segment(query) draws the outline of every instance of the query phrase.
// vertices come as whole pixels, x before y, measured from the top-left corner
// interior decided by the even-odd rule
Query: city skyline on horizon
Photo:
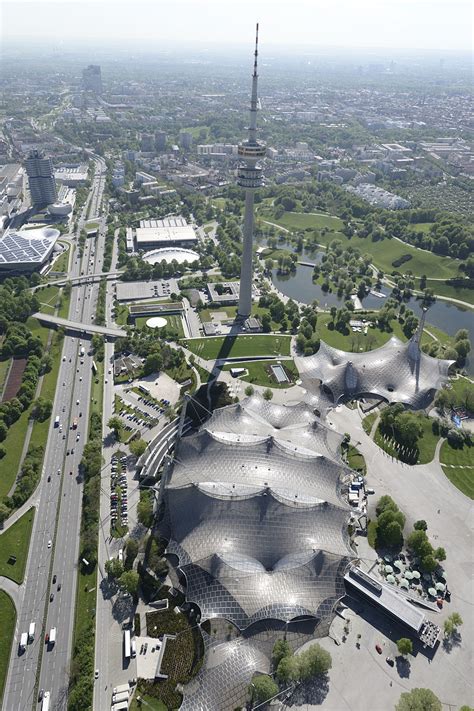
[[[364,0],[356,5],[348,0],[336,0],[332,3],[322,0],[295,0],[289,14],[284,4],[262,0],[221,3],[215,0],[198,3],[192,0],[165,1],[155,5],[143,0],[137,3],[119,2],[112,5],[111,0],[79,3],[74,0],[59,0],[40,3],[35,0],[5,2],[2,9],[3,25],[2,39],[8,43],[35,38],[51,39],[58,45],[83,41],[88,44],[96,42],[127,42],[131,47],[142,42],[155,42],[166,48],[181,41],[188,48],[206,45],[210,48],[220,46],[250,47],[252,42],[252,26],[258,21],[263,31],[262,36],[269,51],[290,49],[296,46],[307,51],[332,49],[361,50],[472,52],[471,24],[473,11],[468,0],[446,0],[384,1]]]

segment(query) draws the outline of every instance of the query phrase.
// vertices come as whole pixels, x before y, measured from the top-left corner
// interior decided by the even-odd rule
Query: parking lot
[[[111,484],[110,507],[111,527],[124,526],[128,526],[128,491],[126,470],[127,466],[127,457],[123,455],[113,454],[111,461]]]

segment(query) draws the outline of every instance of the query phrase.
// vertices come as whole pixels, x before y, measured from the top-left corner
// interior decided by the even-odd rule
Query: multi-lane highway
[[[25,579],[21,589],[15,636],[3,702],[4,710],[37,708],[37,691],[42,688],[51,692],[51,710],[66,709],[68,680],[71,655],[77,575],[82,488],[79,476],[79,465],[86,440],[92,372],[89,341],[67,336],[64,343],[52,418],[45,454],[43,472],[39,488],[39,501],[33,529]],[[96,309],[97,285],[73,285],[69,318],[89,323]],[[102,221],[95,251],[95,259],[90,260],[94,240],[87,240],[82,259],[75,255],[70,273],[77,277],[82,270],[94,273],[101,269],[105,236],[105,225]],[[94,201],[97,210],[101,202],[104,183],[105,162],[96,160],[96,171],[90,195],[78,222],[78,234],[84,223],[90,201]],[[18,655],[18,640],[22,632],[27,631],[30,622],[36,622],[35,638],[22,655]],[[57,629],[56,644],[50,649],[44,643],[45,635],[53,626]],[[53,423],[56,415],[60,417],[60,427],[55,427]],[[77,429],[71,427],[76,417]]]

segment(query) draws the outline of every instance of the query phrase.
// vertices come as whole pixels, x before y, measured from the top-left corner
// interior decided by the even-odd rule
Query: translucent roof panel
[[[389,402],[400,402],[413,408],[424,408],[430,402],[435,391],[447,381],[449,368],[453,361],[439,359],[428,356],[419,349],[415,335],[409,342],[403,343],[394,336],[383,346],[375,350],[362,353],[349,353],[334,348],[321,341],[319,351],[312,356],[296,358],[296,363],[304,385],[311,392],[317,392],[321,382],[331,394],[334,403],[338,403],[345,398],[360,395],[370,395],[380,397]]]

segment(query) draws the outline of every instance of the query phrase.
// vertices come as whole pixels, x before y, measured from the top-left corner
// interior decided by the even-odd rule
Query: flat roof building
[[[184,217],[177,216],[168,218],[143,220],[140,221],[140,227],[136,228],[134,236],[134,243],[136,251],[163,247],[184,247],[194,245],[197,241],[197,236],[193,226],[188,224]]]

